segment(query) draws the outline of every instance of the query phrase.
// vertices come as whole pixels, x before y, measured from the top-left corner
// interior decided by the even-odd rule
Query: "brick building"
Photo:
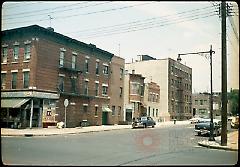
[[[125,64],[125,69],[130,71],[135,70],[136,73],[140,74],[148,80],[154,80],[161,88],[160,93],[159,114],[162,121],[168,121],[172,119],[183,120],[188,119],[192,117],[192,69],[189,67],[177,61],[170,58],[162,59],[156,59],[152,57],[145,55],[139,55],[138,59],[134,62]]]
[[[133,69],[132,73],[127,73],[125,74],[124,85],[124,121],[129,122],[131,122],[134,117],[144,116],[147,114],[146,111],[146,106],[144,103],[144,77],[140,74],[135,74],[134,70]]]
[[[150,81],[152,82],[146,83],[145,82],[144,97],[144,104],[146,104],[147,110],[147,116],[151,116],[156,122],[158,122],[162,121],[162,117],[161,119],[159,110],[160,102],[160,86],[154,82]]]
[[[2,31],[1,35],[2,39],[1,48],[2,52],[1,65],[1,111],[1,118],[2,126],[13,127],[45,127],[56,124],[59,121],[65,121],[65,115],[64,100],[69,99],[69,104],[66,108],[66,123],[67,127],[73,127],[80,126],[81,121],[86,120],[89,125],[94,125],[111,124],[117,122],[107,118],[111,116],[109,87],[114,89],[114,85],[110,87],[111,79],[111,68],[115,68],[110,64],[114,55],[108,52],[98,48],[94,45],[84,43],[55,32],[52,28],[46,29],[37,25]],[[116,77],[120,78],[120,73],[116,72]],[[122,108],[121,103],[118,103],[117,106]],[[118,89],[123,85],[119,84]]]

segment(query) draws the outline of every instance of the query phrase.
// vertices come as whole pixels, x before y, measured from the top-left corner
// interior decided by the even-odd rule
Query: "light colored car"
[[[235,116],[237,117],[233,117],[231,121],[231,128],[238,128],[239,126],[239,116]]]

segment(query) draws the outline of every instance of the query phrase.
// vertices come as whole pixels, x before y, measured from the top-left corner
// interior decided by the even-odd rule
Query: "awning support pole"
[[[31,108],[30,121],[30,130],[32,128],[32,124],[33,110],[33,98],[31,101]]]

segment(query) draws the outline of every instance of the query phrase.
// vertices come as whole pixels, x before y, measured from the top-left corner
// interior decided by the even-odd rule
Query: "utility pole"
[[[210,51],[202,52],[196,52],[188,53],[178,54],[178,56],[177,60],[180,61],[181,61],[181,59],[180,55],[198,54],[201,54],[199,55],[209,53],[210,55],[210,86],[211,84],[210,88],[211,86],[210,102],[210,132],[209,141],[215,141],[213,133],[213,93],[212,78],[212,54],[213,54],[216,52],[212,50],[212,45],[210,45]]]
[[[222,1],[221,6],[221,14],[222,22],[221,20],[222,34],[222,72],[222,110],[221,119],[222,123],[221,140],[221,144],[222,146],[226,146],[227,144],[227,56],[226,58],[227,52],[226,35],[226,2],[224,1]]]

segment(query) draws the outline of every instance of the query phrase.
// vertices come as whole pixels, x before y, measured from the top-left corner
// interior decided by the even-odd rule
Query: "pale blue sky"
[[[131,62],[132,59],[136,59],[137,55],[143,54],[147,54],[158,59],[170,57],[176,59],[178,53],[209,51],[211,44],[215,53],[213,56],[213,91],[221,91],[221,19],[218,17],[216,8],[208,1],[202,2],[198,1],[189,3],[191,2],[166,1],[162,2],[150,1],[112,1],[76,1],[70,2],[44,1],[22,2],[5,2],[2,7],[2,30],[16,28],[35,24],[46,27],[52,26],[57,32],[86,43],[91,43],[102,49],[124,58],[126,62]],[[209,63],[207,59],[201,56],[195,55],[182,56],[182,63],[187,65],[193,69],[193,91],[199,92],[210,91],[210,72]],[[232,28],[228,26],[228,33],[231,34]],[[232,43],[237,41],[231,38]],[[52,17],[51,23],[49,17]]]

